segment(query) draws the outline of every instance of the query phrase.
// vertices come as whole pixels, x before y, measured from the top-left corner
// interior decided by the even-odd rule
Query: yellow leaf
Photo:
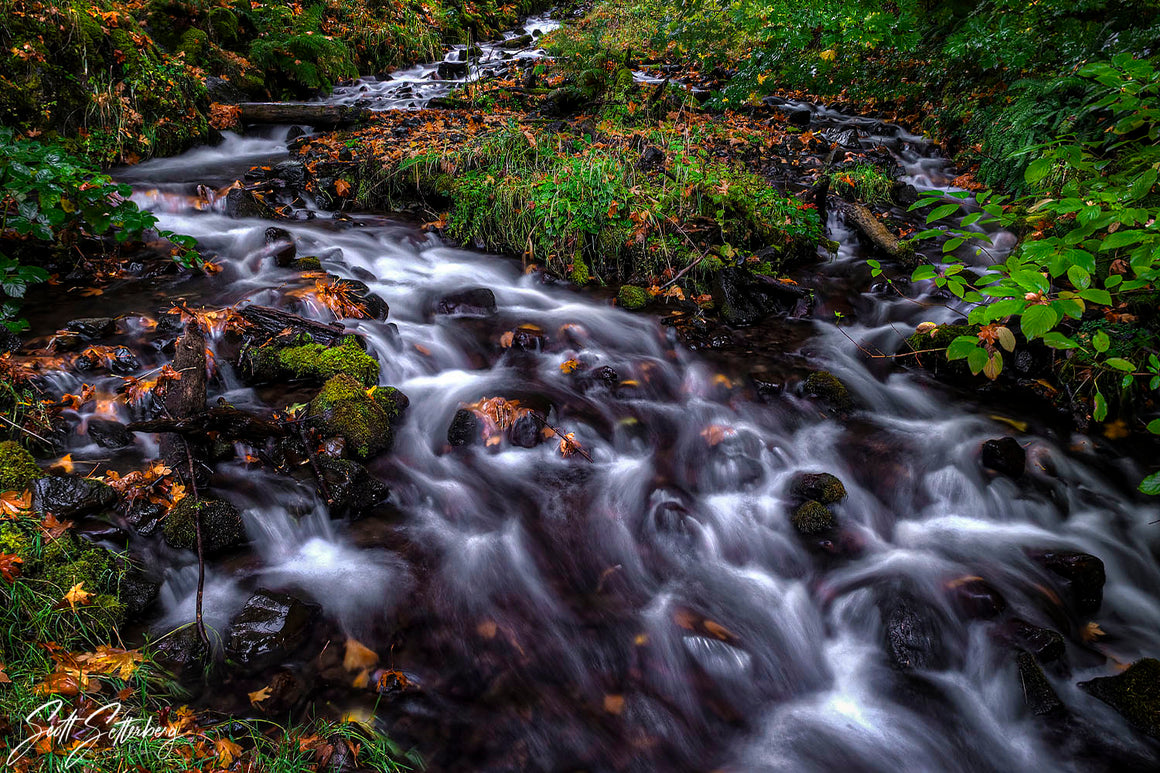
[[[230,767],[235,759],[239,757],[243,751],[242,747],[228,738],[219,738],[214,741],[214,745],[217,756],[217,762],[219,767],[224,768]]]
[[[380,661],[377,653],[353,639],[347,639],[345,645],[345,652],[343,664],[346,670],[354,672],[372,667]]]
[[[1099,625],[1095,622],[1088,622],[1080,634],[1085,642],[1092,642],[1106,635]]]
[[[559,367],[562,373],[569,374],[573,372],[580,367],[580,363],[574,359],[569,359],[562,363]]]
[[[258,690],[247,694],[252,706],[257,706],[271,696],[271,690],[270,686],[266,686]]]
[[[89,603],[93,594],[83,590],[84,583],[82,582],[73,586],[63,597],[62,601],[68,603],[71,609],[75,610],[77,605],[84,605]]]
[[[836,50],[832,49],[828,49],[819,53],[819,57],[825,61],[830,62],[834,61],[837,55]]]
[[[95,652],[77,656],[77,662],[82,665],[87,671],[95,674],[110,675],[116,674],[121,680],[128,680],[136,670],[139,663],[143,662],[143,656],[138,650],[127,650],[101,645]]]

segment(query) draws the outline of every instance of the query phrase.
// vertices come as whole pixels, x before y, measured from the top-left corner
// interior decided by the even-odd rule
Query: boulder
[[[242,189],[235,189],[228,192],[225,202],[224,211],[227,217],[238,219],[247,218],[273,219],[277,216],[269,206],[257,198],[253,192]]]
[[[327,381],[320,393],[310,402],[306,418],[320,430],[324,438],[342,438],[348,452],[359,459],[365,460],[389,448],[393,442],[393,428],[410,402],[403,393],[392,387],[379,387],[369,392],[364,386],[350,376],[340,373]]]
[[[1100,559],[1089,554],[1071,551],[1042,551],[1031,555],[1032,559],[1041,566],[1066,581],[1070,603],[1080,615],[1089,616],[1095,614],[1102,604],[1102,590],[1106,580],[1104,565]]]
[[[726,266],[714,272],[711,289],[714,303],[722,320],[731,325],[740,326],[751,325],[773,313],[791,314],[797,313],[799,304],[806,301],[805,292],[796,286],[777,282],[737,266]]]
[[[34,509],[43,513],[50,513],[62,520],[98,513],[110,507],[116,501],[116,493],[111,487],[100,481],[75,475],[59,475],[40,478],[32,483],[33,505]]]
[[[824,401],[833,408],[840,411],[847,410],[853,406],[853,402],[845,385],[835,376],[827,371],[817,371],[812,373],[804,380],[803,387],[806,394]]]
[[[812,536],[833,530],[837,525],[837,520],[834,514],[824,505],[816,501],[809,500],[795,508],[791,515],[791,523],[797,532],[803,535]]]
[[[388,499],[390,492],[389,488],[375,477],[371,476],[363,465],[351,460],[321,457],[316,461],[326,485],[330,501],[331,515],[348,514],[355,517],[365,514]]]
[[[64,329],[70,332],[76,333],[88,340],[96,340],[109,337],[116,334],[117,328],[115,317],[94,317],[92,318],[80,318],[67,322]]]
[[[468,445],[480,439],[480,430],[478,417],[471,410],[460,408],[455,414],[447,432],[447,440],[450,445],[455,447]]]
[[[1066,651],[1066,645],[1064,637],[1058,632],[1037,626],[1021,619],[1017,619],[1012,622],[1012,631],[1014,639],[1021,648],[1033,655],[1038,662],[1043,663],[1057,662],[1063,659]]]
[[[952,590],[952,597],[956,604],[966,617],[973,619],[994,619],[1007,609],[1007,603],[1005,599],[995,587],[982,578],[970,578],[954,583]]]
[[[1020,652],[1017,658],[1017,668],[1023,692],[1025,703],[1030,711],[1037,716],[1041,716],[1064,713],[1065,709],[1064,705],[1046,677],[1042,668],[1033,656],[1027,652]]]
[[[1152,658],[1145,658],[1138,661],[1122,673],[1108,677],[1102,677],[1080,683],[1079,687],[1114,708],[1133,725],[1152,738],[1160,740],[1160,661]]]
[[[485,288],[475,288],[444,295],[436,301],[434,309],[436,314],[445,315],[470,316],[487,316],[495,313],[497,308],[496,300],[492,290]]]
[[[816,501],[824,505],[836,503],[847,497],[847,492],[841,480],[832,474],[823,472],[819,473],[801,473],[796,476],[791,485],[791,490],[795,495],[804,499]]]
[[[134,433],[119,421],[103,419],[90,419],[86,428],[89,436],[95,443],[103,448],[118,449],[133,445],[135,437]]]
[[[949,661],[940,633],[942,623],[937,612],[927,604],[911,596],[903,594],[892,599],[885,620],[886,651],[893,665],[900,670],[924,670],[945,668]]]
[[[1007,437],[987,440],[982,444],[980,458],[983,466],[994,471],[1011,478],[1017,478],[1023,475],[1026,465],[1026,451],[1014,437]]]
[[[307,638],[311,626],[319,612],[319,606],[306,603],[286,594],[260,589],[248,599],[243,607],[230,623],[230,633],[225,650],[228,659],[247,670],[259,670],[277,664],[297,651]]]
[[[230,503],[222,500],[202,499],[187,496],[174,506],[164,520],[163,529],[166,542],[174,548],[197,551],[197,529],[196,518],[200,510],[203,552],[207,554],[217,553],[244,544],[246,540],[246,534],[240,511]]]
[[[353,337],[345,338],[339,346],[329,346],[312,342],[310,335],[301,335],[296,339],[297,345],[280,347],[277,342],[247,349],[241,359],[242,369],[253,383],[274,383],[289,380],[297,380],[320,385],[338,374],[345,374],[366,386],[371,386],[377,383],[379,375],[379,362],[361,347],[359,340]]]

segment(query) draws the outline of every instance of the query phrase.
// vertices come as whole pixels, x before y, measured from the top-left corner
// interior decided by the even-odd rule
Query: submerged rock
[[[224,211],[227,217],[240,219],[245,218],[276,219],[276,213],[266,204],[260,200],[250,191],[242,189],[233,189],[227,194]]]
[[[59,519],[71,519],[81,516],[97,513],[111,506],[116,500],[116,493],[111,487],[101,481],[74,475],[41,477],[32,484],[33,504],[34,509],[43,513],[51,513]]]
[[[1098,611],[1102,603],[1102,590],[1106,580],[1105,567],[1100,559],[1089,554],[1072,551],[1044,551],[1031,554],[1032,559],[1041,566],[1066,581],[1071,603],[1080,615],[1092,615]]]
[[[806,394],[824,401],[836,410],[848,410],[853,406],[853,402],[845,385],[835,376],[827,371],[817,371],[810,374],[804,381],[803,388]]]
[[[308,630],[320,611],[315,604],[308,604],[286,594],[260,589],[250,598],[231,622],[231,632],[225,648],[227,658],[248,670],[259,670],[276,664],[294,653],[306,641]]]
[[[1023,692],[1025,704],[1034,715],[1041,716],[1062,713],[1065,709],[1064,705],[1046,677],[1042,668],[1033,656],[1027,652],[1020,652],[1017,658],[1017,668]]]
[[[200,509],[203,550],[207,553],[213,553],[244,544],[246,540],[245,528],[239,510],[230,503],[222,500],[196,499],[189,495],[176,504],[166,517],[162,528],[166,541],[174,548],[197,551],[197,532],[196,517]]]
[[[87,426],[88,435],[95,443],[103,448],[118,449],[133,445],[135,436],[125,425],[118,421],[102,419],[90,419]]]
[[[350,514],[352,517],[362,515],[386,501],[390,494],[389,488],[375,477],[371,476],[363,465],[351,460],[320,457],[317,463],[327,487],[332,515]]]
[[[1018,478],[1024,473],[1026,465],[1026,451],[1012,436],[987,440],[982,444],[980,457],[982,464],[986,467],[1010,478]]]
[[[442,296],[435,304],[435,313],[445,315],[487,316],[496,312],[497,304],[493,291],[486,288],[474,288],[453,293]]]
[[[802,473],[794,477],[791,489],[794,494],[808,500],[813,500],[825,505],[836,503],[847,497],[847,492],[841,480],[832,474],[823,472],[821,473]]]
[[[1110,705],[1141,731],[1153,738],[1160,740],[1160,661],[1152,658],[1143,658],[1121,673],[1110,677],[1102,677],[1078,684],[1081,689]]]
[[[392,387],[375,388],[369,391],[348,374],[338,374],[329,380],[318,395],[309,404],[307,417],[321,432],[324,438],[342,438],[348,451],[358,459],[366,459],[389,448],[393,442],[393,428],[410,402],[403,393]]]
[[[796,531],[804,535],[815,535],[829,531],[837,527],[837,517],[824,505],[816,501],[810,500],[796,507],[791,516],[791,522]]]
[[[993,619],[1007,609],[1007,602],[1000,592],[991,584],[980,578],[970,578],[954,583],[952,590],[952,595],[957,604],[966,616],[973,619]]]

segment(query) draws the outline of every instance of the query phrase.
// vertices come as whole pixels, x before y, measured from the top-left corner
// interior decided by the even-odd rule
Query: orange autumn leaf
[[[11,680],[8,676],[5,671],[6,667],[4,663],[0,662],[0,684],[10,684]]]
[[[23,559],[14,554],[0,554],[0,577],[10,583],[15,581],[20,574],[19,564],[23,563]]]
[[[59,538],[70,528],[74,525],[73,521],[66,520],[62,521],[58,520],[55,515],[50,513],[41,522],[40,527],[43,533],[49,542],[53,541]]]
[[[707,441],[710,446],[715,446],[719,444],[726,438],[735,434],[735,429],[716,424],[712,424],[703,429],[700,434]]]
[[[62,599],[62,603],[67,603],[74,612],[78,605],[85,605],[91,603],[91,599],[94,594],[90,592],[83,590],[84,583],[82,582],[72,586]]]
[[[580,367],[580,363],[574,359],[568,359],[559,366],[561,372],[565,374],[570,374]]]
[[[351,189],[351,185],[345,180],[340,179],[335,181],[335,191],[340,196],[346,196]]]
[[[345,651],[343,665],[346,670],[352,672],[370,668],[377,664],[380,656],[375,652],[354,639],[348,639],[345,643]]]
[[[88,673],[102,675],[114,675],[123,680],[128,680],[144,660],[142,653],[136,650],[126,650],[102,645],[93,653],[88,653],[77,656],[77,661]]]
[[[217,755],[217,764],[222,768],[229,768],[235,760],[242,754],[243,750],[240,745],[227,738],[220,738],[214,740],[214,749]]]
[[[27,511],[31,509],[31,494],[27,491],[23,492],[10,491],[0,494],[0,518],[9,518]]]
[[[254,692],[247,693],[247,696],[251,704],[256,707],[271,696],[271,686],[266,686]]]

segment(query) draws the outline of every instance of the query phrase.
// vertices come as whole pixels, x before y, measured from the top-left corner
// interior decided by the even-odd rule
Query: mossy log
[[[288,125],[303,124],[318,128],[330,128],[351,126],[367,121],[373,112],[364,108],[357,108],[349,106],[308,103],[240,103],[239,123],[247,124]]]
[[[267,306],[252,305],[241,309],[241,315],[251,327],[249,333],[255,340],[266,341],[276,338],[288,329],[294,334],[307,334],[314,342],[327,346],[340,346],[348,337],[355,336],[362,343],[362,335],[352,330],[347,330],[340,324],[327,324],[308,319],[293,313]]]
[[[876,248],[888,256],[909,265],[915,263],[915,254],[912,246],[901,241],[882,221],[863,205],[856,204],[844,204],[842,209],[846,222],[852,226],[868,241]]]

